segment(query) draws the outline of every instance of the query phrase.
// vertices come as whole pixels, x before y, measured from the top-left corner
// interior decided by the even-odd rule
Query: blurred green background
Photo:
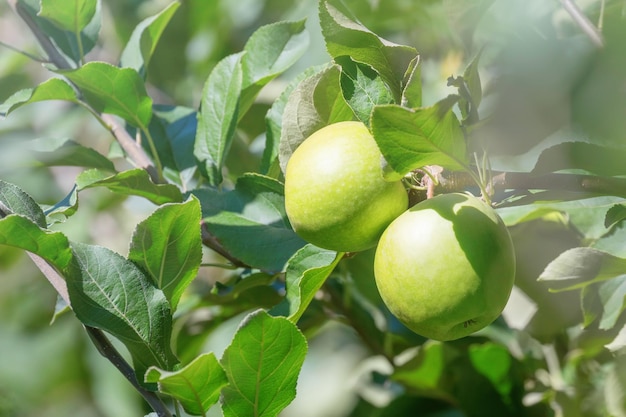
[[[484,108],[500,110],[494,122],[485,132],[484,139],[497,152],[508,155],[500,163],[523,168],[550,135],[578,114],[569,106],[574,85],[592,71],[588,69],[589,43],[555,1],[535,0],[345,0],[346,4],[370,30],[395,42],[415,46],[422,55],[425,106],[455,91],[445,84],[449,76],[462,74],[466,65],[482,49],[481,74],[488,92],[493,79],[500,83],[499,94],[487,97]],[[142,416],[148,411],[126,381],[95,351],[74,316],[61,314],[50,326],[56,302],[55,293],[24,253],[0,245],[0,416],[105,416],[109,417]],[[308,67],[329,61],[317,21],[317,2],[313,0],[185,0],[164,34],[148,71],[151,97],[158,103],[198,107],[203,85],[212,67],[223,57],[241,49],[252,32],[265,23],[306,17],[312,41],[308,52],[293,69],[266,88],[242,124],[227,168],[233,174],[257,169],[259,161],[258,143],[264,132],[263,115],[291,77]],[[19,185],[42,204],[54,204],[70,192],[77,170],[73,168],[48,168],[37,166],[31,151],[34,140],[71,138],[106,154],[111,151],[112,138],[82,109],[57,101],[27,106],[0,120],[0,179]],[[360,395],[374,403],[387,401],[386,394],[367,387],[361,376],[374,369],[384,368],[359,341],[353,331],[337,323],[329,323],[312,339],[299,384],[301,394],[315,390],[316,396],[299,395],[282,416],[349,416]],[[74,240],[95,242],[125,254],[133,227],[154,208],[139,199],[120,199],[100,189],[81,192],[79,212],[69,222],[55,226]],[[167,0],[103,0],[101,41],[88,59],[114,62],[136,24],[169,4]],[[31,87],[49,77],[42,65],[0,44],[0,103],[18,89]],[[36,55],[41,54],[32,35],[5,1],[0,4],[0,42]],[[221,326],[209,338],[205,347],[220,356],[238,324],[239,317]],[[598,14],[598,1],[579,2],[593,16]],[[554,236],[553,248],[569,240]],[[539,273],[529,259],[529,277]],[[522,301],[516,313],[524,313],[529,306]],[[593,93],[582,88],[579,95]]]

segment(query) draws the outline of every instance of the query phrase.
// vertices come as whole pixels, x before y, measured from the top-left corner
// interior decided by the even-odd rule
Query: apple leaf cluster
[[[317,3],[318,28],[305,18],[256,25],[237,48],[226,50],[192,89],[180,75],[178,91],[166,100],[158,87],[164,80],[160,44],[177,57],[184,48],[167,43],[181,26],[200,33],[202,11],[213,11],[218,2],[172,2],[130,29],[117,55],[105,54],[104,9],[124,6],[95,0],[65,2],[18,0],[9,3],[42,47],[46,79],[10,95],[0,105],[0,114],[10,121],[48,101],[65,102],[64,112],[92,122],[106,137],[105,146],[77,128],[70,139],[38,138],[28,142],[28,164],[44,171],[39,192],[29,186],[26,175],[0,179],[0,260],[25,251],[59,296],[52,323],[76,317],[99,352],[118,369],[156,415],[278,416],[299,396],[318,397],[301,379],[319,334],[336,324],[356,338],[366,358],[357,367],[360,380],[346,415],[501,415],[624,415],[625,286],[626,254],[626,182],[623,109],[623,21],[620,1],[604,1],[583,11],[604,22],[600,50],[587,29],[562,18],[559,4],[498,1],[454,2],[389,2],[387,9],[376,2],[321,0]],[[409,330],[417,319],[406,316],[375,283],[395,271],[380,260],[372,242],[347,255],[348,248],[323,248],[302,238],[288,213],[290,163],[314,133],[348,124],[363,134],[376,151],[365,168],[357,166],[356,179],[374,170],[382,186],[393,186],[403,209],[393,209],[396,220],[433,212],[420,203],[405,213],[407,192],[411,205],[435,194],[467,202],[454,206],[477,222],[498,219],[480,228],[457,224],[448,204],[436,210],[449,232],[443,240],[423,245],[403,275],[414,276],[438,269],[428,263],[443,255],[446,268],[466,258],[485,280],[508,277],[480,331],[454,341],[430,340]],[[432,89],[432,62],[451,63],[457,55],[440,56],[420,38],[452,6],[457,25],[466,29],[457,50],[475,51]],[[118,212],[144,214],[126,235],[127,254],[107,245],[106,237],[88,233],[103,217]],[[497,24],[514,34],[505,48],[480,38]],[[74,177],[51,201],[56,171],[67,166]],[[328,54],[324,63],[300,67],[318,41]],[[211,343],[226,323],[237,323],[221,353]],[[335,213],[358,204],[341,199],[353,193],[350,186],[334,194]],[[422,290],[405,281],[392,290],[411,301]],[[491,201],[493,208],[468,202],[467,191]],[[457,321],[465,336],[477,319],[472,315]],[[198,90],[197,104],[171,99]],[[383,239],[391,261],[402,249]],[[348,158],[358,145],[339,146],[338,155]],[[475,241],[491,229],[497,243]],[[480,48],[463,43],[470,32]],[[542,18],[524,27],[531,12]],[[515,277],[512,300],[504,307],[510,288]],[[329,147],[341,143],[327,136]],[[487,263],[501,249],[494,265]]]

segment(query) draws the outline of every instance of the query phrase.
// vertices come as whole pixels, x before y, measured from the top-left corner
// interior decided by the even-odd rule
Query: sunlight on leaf
[[[41,9],[38,15],[53,22],[58,27],[63,30],[69,31],[78,36],[82,30],[86,27],[93,18],[96,12],[97,6],[97,0],[65,0],[62,4],[55,0],[41,0]]]
[[[305,338],[295,325],[284,317],[272,317],[262,310],[258,310],[245,318],[223,356],[221,362],[226,372],[230,384],[222,390],[222,408],[225,417],[274,417],[293,400],[296,394],[296,382],[307,351],[307,343]]]
[[[220,61],[214,68],[208,78],[203,89],[202,100],[198,117],[198,123],[194,148],[194,155],[204,166],[211,185],[219,185],[222,181],[222,168],[233,140],[235,128],[239,115],[239,106],[243,77],[241,62],[243,52],[229,56]]]
[[[0,105],[0,115],[7,115],[13,111],[27,104],[32,103],[49,100],[59,100],[77,103],[78,99],[74,90],[68,83],[58,78],[51,78],[35,87],[21,90],[15,93]]]
[[[144,169],[137,168],[115,174],[109,172],[96,169],[87,170],[80,174],[76,179],[76,183],[79,191],[90,188],[99,187],[105,187],[114,192],[126,195],[133,195],[143,197],[156,204],[162,204],[182,201],[182,195],[178,187],[171,184],[156,184],[152,182],[149,175]]]
[[[300,318],[328,277],[338,263],[342,258],[344,254],[319,248],[310,244],[308,244],[298,251],[289,261],[287,267],[285,276],[287,291],[284,301],[272,310],[270,314],[277,315],[283,315],[296,324]]]
[[[452,106],[456,103],[458,96],[450,96],[431,107],[413,110],[407,109],[396,105],[376,106],[372,114],[371,129],[374,137],[385,159],[393,171],[403,175],[413,170],[429,165],[438,165],[450,170],[463,170],[467,168],[468,162],[464,135],[459,122],[452,110]]]
[[[146,271],[158,288],[164,292],[170,303],[173,312],[175,311],[179,300],[184,290],[196,276],[202,257],[202,243],[200,233],[200,224],[201,216],[200,205],[197,198],[193,197],[184,203],[169,203],[161,206],[145,220],[138,224],[133,235],[128,258]]]
[[[136,70],[129,68],[119,68],[108,63],[93,61],[77,69],[67,70],[55,70],[78,86],[89,104],[97,111],[101,113],[109,113],[121,117],[134,126],[143,129],[147,127],[152,115],[152,100],[147,94],[144,82]]]
[[[145,381],[151,383],[158,383],[160,393],[171,396],[180,402],[186,412],[192,415],[205,415],[209,408],[217,402],[222,388],[229,383],[224,370],[212,352],[202,354],[181,369],[172,372],[153,367],[147,370]]]
[[[59,269],[67,267],[72,257],[68,239],[63,233],[44,230],[27,218],[16,214],[12,214],[0,219],[0,245],[4,245],[11,246],[25,250],[38,255]]]

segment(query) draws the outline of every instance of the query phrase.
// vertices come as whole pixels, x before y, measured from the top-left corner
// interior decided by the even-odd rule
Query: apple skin
[[[382,156],[375,141],[366,126],[360,122],[350,121],[331,124],[313,133],[292,154],[285,171],[285,207],[290,223],[297,234],[307,241],[322,248],[343,252],[358,252],[375,246],[387,225],[408,208],[408,195],[401,181],[388,182],[383,179]]]
[[[443,194],[421,202],[409,209],[390,224],[380,239],[375,255],[374,268],[376,284],[384,302],[392,313],[411,330],[425,337],[441,341],[459,339],[485,327],[494,321],[502,312],[509,298],[515,279],[515,254],[513,244],[507,228],[494,210],[477,198],[466,194]]]

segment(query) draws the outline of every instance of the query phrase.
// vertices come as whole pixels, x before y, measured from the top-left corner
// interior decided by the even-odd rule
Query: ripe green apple
[[[441,341],[452,340],[466,336],[490,324],[500,315],[508,300],[514,283],[515,271],[515,254],[511,238],[505,225],[494,210],[477,198],[466,194],[452,193],[437,196],[419,203],[408,210],[391,223],[381,237],[375,254],[374,269],[376,283],[383,301],[394,315],[409,328],[422,336]]]
[[[285,171],[285,205],[287,216],[296,233],[304,239],[320,247],[341,252],[357,252],[373,247],[389,223],[408,208],[408,195],[401,181],[388,182],[383,177],[382,156],[374,139],[365,125],[361,122],[349,121],[329,125],[313,133],[292,154]]]

